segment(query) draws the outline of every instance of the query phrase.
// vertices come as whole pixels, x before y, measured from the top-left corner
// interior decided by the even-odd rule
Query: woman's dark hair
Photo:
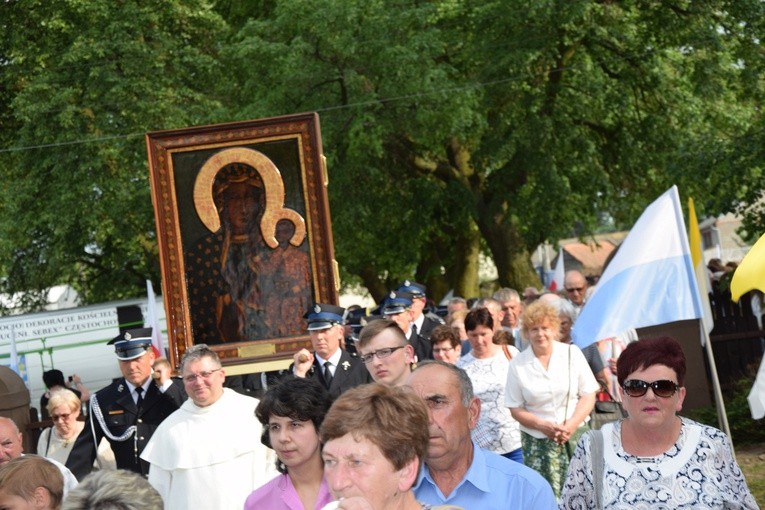
[[[683,387],[686,370],[686,360],[681,346],[673,337],[665,336],[664,337],[646,338],[630,343],[620,355],[617,362],[617,376],[619,384],[622,385],[629,375],[636,371],[648,368],[654,365],[663,365],[675,371],[678,385]]]
[[[464,322],[466,331],[473,331],[479,326],[483,326],[493,330],[494,328],[494,320],[488,308],[482,307],[480,308],[472,309],[465,318]]]
[[[263,425],[262,443],[272,449],[268,427],[269,420],[272,415],[290,418],[299,421],[311,421],[315,427],[317,435],[324,418],[332,403],[331,397],[325,388],[317,380],[305,378],[291,377],[268,389],[255,410],[255,415]],[[277,468],[282,474],[287,472],[286,466],[277,459]]]

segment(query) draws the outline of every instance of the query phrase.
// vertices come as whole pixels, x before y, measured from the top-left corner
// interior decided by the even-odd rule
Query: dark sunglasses
[[[623,383],[622,387],[625,393],[631,397],[641,397],[645,395],[649,387],[652,389],[654,394],[659,397],[666,398],[670,397],[680,388],[677,384],[669,380],[659,380],[649,383],[642,380],[627,380]]]

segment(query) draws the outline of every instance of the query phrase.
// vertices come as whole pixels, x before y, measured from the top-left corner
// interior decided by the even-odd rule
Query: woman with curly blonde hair
[[[505,394],[505,402],[514,418],[520,423],[524,463],[541,473],[549,482],[558,497],[565,480],[570,458],[579,436],[586,430],[585,423],[594,406],[596,390],[600,389],[579,347],[558,342],[560,320],[557,310],[545,302],[537,301],[528,306],[524,312],[522,330],[531,345],[510,361]]]

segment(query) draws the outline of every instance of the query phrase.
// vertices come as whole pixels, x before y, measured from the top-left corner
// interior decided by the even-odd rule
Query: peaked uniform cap
[[[411,293],[403,291],[391,291],[387,298],[385,300],[382,307],[382,315],[394,315],[399,314],[411,308],[413,296]]]
[[[126,361],[138,358],[147,352],[152,343],[152,328],[138,328],[136,329],[126,330],[116,337],[109,341],[107,345],[114,345],[116,356],[121,360]]]
[[[397,290],[403,292],[407,292],[411,294],[413,298],[422,298],[426,297],[426,286],[416,282],[408,280],[404,280]]]
[[[317,303],[303,316],[308,320],[308,331],[313,331],[327,329],[335,325],[341,325],[345,323],[346,309],[337,305]]]

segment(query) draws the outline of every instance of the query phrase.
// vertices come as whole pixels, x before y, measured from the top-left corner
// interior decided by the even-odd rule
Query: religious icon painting
[[[334,255],[327,191],[328,180],[321,145],[318,115],[310,113],[275,118],[148,133],[146,137],[163,282],[171,360],[176,366],[186,348],[203,342],[214,348],[226,365],[238,365],[256,372],[278,366],[272,362],[290,358],[293,352],[309,344],[302,315],[312,302],[337,302],[339,283]]]

